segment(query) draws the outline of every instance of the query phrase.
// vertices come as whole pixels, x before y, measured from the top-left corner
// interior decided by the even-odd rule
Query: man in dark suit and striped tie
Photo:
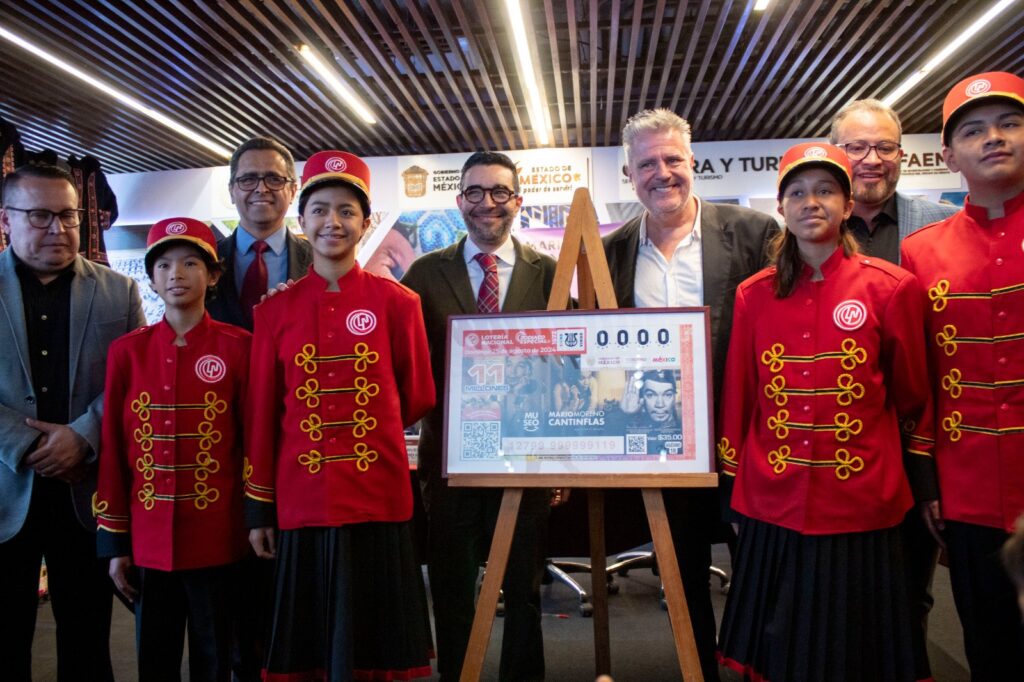
[[[401,282],[420,295],[429,342],[433,374],[437,393],[437,406],[424,418],[418,452],[420,480],[429,521],[429,573],[437,634],[438,668],[443,681],[459,679],[475,610],[475,592],[479,566],[486,560],[502,496],[502,489],[450,488],[441,473],[445,389],[446,328],[448,315],[459,314],[545,310],[555,270],[555,261],[512,238],[510,230],[522,204],[516,167],[507,156],[489,151],[471,154],[463,167],[458,202],[469,234],[453,246],[425,255],[413,263]],[[544,569],[543,547],[547,528],[549,491],[529,488],[524,495],[503,586],[505,610],[503,642],[499,676],[502,681],[543,680],[544,665],[539,588]]]

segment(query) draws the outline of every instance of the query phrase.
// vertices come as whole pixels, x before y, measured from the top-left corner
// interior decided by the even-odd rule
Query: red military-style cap
[[[944,100],[943,113],[942,142],[948,146],[950,136],[956,125],[956,120],[971,107],[985,103],[990,103],[994,97],[1007,100],[1024,109],[1024,79],[1008,72],[989,72],[971,76],[962,80],[951,89]]]
[[[359,157],[349,152],[334,150],[316,152],[306,161],[302,175],[302,186],[300,196],[300,204],[304,204],[304,199],[309,191],[327,182],[342,182],[350,186],[365,198],[369,204],[370,170],[366,163]]]
[[[172,242],[184,242],[195,246],[214,263],[218,262],[217,241],[211,228],[199,220],[187,217],[175,217],[159,221],[152,226],[148,234],[145,261],[147,272],[152,266],[152,262],[155,258],[154,251],[157,247]]]
[[[833,145],[822,142],[808,142],[795,145],[785,152],[781,161],[777,184],[780,193],[783,189],[787,180],[795,171],[806,169],[811,164],[830,170],[844,186],[847,193],[852,191],[852,168],[849,158],[843,150]]]

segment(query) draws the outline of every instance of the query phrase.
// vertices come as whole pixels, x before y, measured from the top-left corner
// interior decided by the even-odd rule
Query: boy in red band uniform
[[[300,223],[314,251],[313,266],[304,278],[254,309],[255,326],[248,419],[251,466],[246,482],[246,510],[252,546],[262,558],[276,557],[275,593],[265,680],[400,680],[429,676],[431,640],[421,570],[414,556],[411,533],[412,495],[403,431],[435,404],[426,335],[418,296],[399,283],[364,272],[356,262],[356,246],[370,222],[369,169],[360,158],[341,150],[315,153],[305,164],[299,201]]]
[[[149,232],[145,264],[153,288],[167,305],[164,320],[119,338],[109,349],[98,488],[94,503],[99,557],[110,557],[110,575],[119,591],[135,603],[139,674],[140,680],[177,679],[187,621],[191,679],[229,680],[231,675],[229,614],[233,564],[248,553],[243,518],[241,419],[251,337],[245,330],[211,320],[205,309],[205,298],[221,272],[213,233],[205,224],[190,218],[171,218],[157,222]]]
[[[1024,79],[1002,71],[969,76],[951,89],[943,104],[943,152],[947,167],[962,174],[970,191],[962,211],[913,235],[902,244],[902,265],[917,275],[926,291],[926,343],[934,383],[936,458],[941,499],[930,506],[932,524],[941,527],[948,551],[953,594],[964,631],[966,652],[974,680],[1018,679],[1024,669],[1022,630],[1013,587],[1000,566],[998,553],[1024,508]]]
[[[721,662],[758,680],[798,682],[804,680],[909,682],[915,678],[909,608],[905,593],[900,524],[916,495],[929,500],[934,493],[934,471],[928,439],[908,433],[901,448],[901,423],[914,430],[926,423],[930,393],[921,335],[923,294],[915,277],[884,260],[860,256],[846,222],[852,210],[850,161],[841,149],[821,142],[795,145],[783,156],[779,176],[779,209],[787,225],[771,245],[775,265],[744,281],[738,288],[725,378],[718,450],[724,491],[741,517],[735,571],[719,639]]]

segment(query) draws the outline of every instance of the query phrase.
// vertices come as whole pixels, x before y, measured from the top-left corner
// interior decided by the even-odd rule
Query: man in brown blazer
[[[462,169],[461,193],[457,200],[469,234],[453,246],[424,255],[413,263],[401,282],[420,295],[429,343],[438,405],[423,419],[419,448],[419,472],[429,524],[428,564],[437,635],[438,667],[442,681],[459,679],[475,610],[475,588],[480,565],[486,560],[502,496],[501,488],[450,488],[442,475],[447,317],[456,314],[545,310],[555,270],[555,261],[510,237],[511,228],[522,203],[516,166],[505,154],[479,151],[469,158]],[[543,680],[544,665],[539,588],[544,569],[544,547],[547,528],[549,490],[531,489],[524,494],[503,587],[505,608],[504,631],[499,677],[502,681]]]

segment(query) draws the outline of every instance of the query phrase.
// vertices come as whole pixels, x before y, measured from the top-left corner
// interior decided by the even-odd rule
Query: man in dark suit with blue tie
[[[775,219],[747,208],[701,201],[693,192],[693,154],[690,144],[690,125],[668,109],[642,111],[628,121],[623,131],[628,173],[644,212],[604,238],[605,250],[619,307],[652,307],[709,306],[714,396],[717,409],[732,320],[736,285],[766,265],[768,242],[778,229]],[[710,547],[721,526],[716,489],[666,491],[665,502],[705,681],[720,679],[715,657],[716,629],[709,589]],[[622,497],[609,495],[609,508]],[[609,518],[634,518],[617,512]],[[626,498],[621,502],[632,507],[637,503]]]
[[[239,225],[233,234],[219,241],[218,254],[224,263],[224,271],[217,288],[217,295],[206,307],[215,320],[241,326],[252,332],[252,308],[267,290],[290,279],[297,279],[305,275],[312,260],[311,246],[304,239],[291,234],[285,225],[285,215],[296,194],[296,173],[294,160],[289,150],[276,140],[265,137],[255,137],[244,142],[233,152],[229,165],[230,175],[229,190],[240,217]]]
[[[555,270],[555,261],[512,238],[511,228],[522,204],[516,167],[506,155],[490,152],[476,152],[463,165],[458,203],[469,234],[456,244],[421,257],[412,264],[401,282],[420,295],[430,348],[432,369],[437,393],[437,405],[420,424],[419,471],[429,525],[428,565],[437,636],[438,666],[442,681],[459,679],[475,611],[475,592],[479,566],[486,560],[502,496],[502,489],[451,488],[442,476],[443,424],[446,376],[446,327],[449,314],[545,310]],[[544,548],[549,509],[549,490],[531,488],[524,493],[503,586],[505,613],[499,679],[503,681],[533,681],[545,678],[540,612],[540,583],[544,569]]]

